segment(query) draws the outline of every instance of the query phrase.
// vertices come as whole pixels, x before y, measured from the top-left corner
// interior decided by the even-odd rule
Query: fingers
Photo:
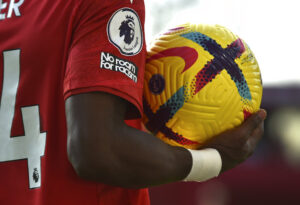
[[[249,152],[249,156],[252,155],[253,152],[258,143],[263,135],[264,131],[264,124],[263,122],[252,132],[251,136],[247,139],[245,146],[247,151],[247,148]]]
[[[209,142],[207,147],[211,147],[217,149],[221,155],[223,164],[222,171],[232,168],[239,164],[245,160],[250,156],[251,156],[264,132],[264,121],[266,117],[266,110],[261,109],[249,118],[240,126],[236,128],[223,133],[215,137]]]
[[[264,131],[264,123],[263,121],[252,131],[251,135],[247,138],[246,144],[245,142],[244,149],[245,153],[247,153],[246,158],[250,157],[253,153],[255,149],[255,148],[263,135]],[[266,116],[260,116],[264,119],[265,119]]]
[[[262,136],[264,132],[264,123],[263,122],[261,123],[260,124],[256,129],[255,128],[251,135],[253,138],[257,138],[259,140]]]
[[[255,113],[243,123],[242,128],[243,126],[244,131],[250,134],[265,120],[267,114],[265,110],[264,109],[260,109],[259,111]]]

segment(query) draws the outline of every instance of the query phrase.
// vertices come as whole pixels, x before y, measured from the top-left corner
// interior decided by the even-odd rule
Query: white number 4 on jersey
[[[17,160],[28,160],[29,188],[36,188],[41,186],[41,157],[44,155],[46,142],[46,133],[40,133],[40,126],[39,105],[24,107],[21,108],[22,117],[24,125],[24,136],[16,137],[10,137],[13,119],[15,110],[16,96],[18,89],[20,74],[20,50],[3,51],[4,65],[3,73],[4,71],[2,94],[0,105],[0,163]],[[27,170],[19,170],[23,172]]]

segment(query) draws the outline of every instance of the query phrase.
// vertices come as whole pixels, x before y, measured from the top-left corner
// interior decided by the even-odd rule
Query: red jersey
[[[131,113],[142,110],[142,91],[145,57],[144,26],[144,2],[140,0],[61,0],[54,1],[45,0],[0,0],[0,204],[11,205],[21,204],[26,205],[86,205],[149,204],[148,189],[137,190],[120,188],[82,180],[76,174],[68,160],[66,147],[67,135],[64,101],[68,97],[75,94],[94,91],[104,91],[120,96],[133,104]]]

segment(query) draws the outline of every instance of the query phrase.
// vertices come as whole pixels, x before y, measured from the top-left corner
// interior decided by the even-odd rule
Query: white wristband
[[[207,180],[218,176],[221,170],[222,166],[222,162],[221,157],[219,153],[216,149],[208,148],[207,149],[197,150],[189,150],[192,156],[193,162],[192,167],[189,174],[188,175],[184,180],[185,181],[193,181],[202,182]]]

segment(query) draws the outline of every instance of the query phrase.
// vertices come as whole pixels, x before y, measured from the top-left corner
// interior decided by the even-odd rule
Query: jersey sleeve
[[[142,108],[142,93],[144,72],[145,60],[146,54],[145,54],[144,23],[144,5],[143,1],[136,0],[132,1],[128,0],[106,1],[95,0],[93,1],[83,1],[85,2],[76,13],[78,20],[74,26],[72,38],[64,80],[64,97],[66,100],[69,96],[82,93],[100,91],[110,93],[118,96],[128,101],[133,105],[130,111],[134,110],[137,114],[141,114]]]

